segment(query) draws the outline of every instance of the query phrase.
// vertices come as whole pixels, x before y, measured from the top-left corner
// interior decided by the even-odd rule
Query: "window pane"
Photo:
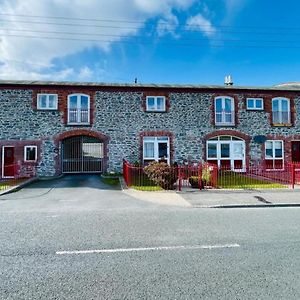
[[[222,112],[222,99],[221,98],[217,98],[215,104],[216,102],[216,107],[215,108],[216,112]]]
[[[168,152],[167,154],[168,150],[167,152],[168,147],[167,143],[158,143],[158,157],[161,158],[167,158],[168,156]]]
[[[233,155],[235,159],[243,159],[244,157],[244,148],[242,143],[234,143],[232,144],[233,148]]]
[[[225,122],[228,123],[232,123],[232,114],[230,113],[226,113],[225,116]]]
[[[224,158],[229,158],[230,156],[230,145],[228,144],[221,144],[221,157]]]
[[[26,161],[35,161],[36,159],[36,148],[34,147],[26,147]]]
[[[263,108],[263,103],[262,99],[256,99],[256,108],[261,109]]]
[[[157,137],[157,140],[160,141],[168,141],[168,137]]]
[[[216,123],[222,123],[222,114],[221,113],[217,113],[216,116]]]
[[[148,97],[147,100],[148,109],[150,110],[154,110],[155,108],[155,101],[154,97]]]
[[[164,98],[162,97],[157,97],[157,109],[159,110],[163,110],[164,108]]]
[[[226,141],[231,140],[231,136],[221,136],[220,135],[219,140],[228,140]]]
[[[154,158],[154,143],[152,142],[145,142],[144,145],[144,158]]]
[[[253,99],[249,99],[248,98],[247,103],[248,108],[254,108],[254,100]]]
[[[88,97],[86,96],[81,96],[81,109],[88,109]]]
[[[265,157],[268,158],[273,158],[273,142],[271,141],[266,141],[265,146]]]
[[[208,143],[208,149],[207,158],[217,158],[217,144],[215,143]]]
[[[231,112],[232,110],[232,100],[227,98],[225,98],[225,111],[227,112]]]
[[[272,110],[275,111],[279,111],[279,100],[273,100],[272,103]]]
[[[277,140],[274,144],[275,152],[275,157],[277,158],[281,158],[283,155],[282,142],[278,141]]]
[[[46,108],[47,106],[47,96],[45,95],[40,95],[39,98],[39,107],[42,108]]]
[[[286,100],[282,100],[282,111],[287,112],[288,110],[288,101]]]
[[[69,102],[69,108],[76,109],[77,107],[77,96],[71,96]]]
[[[49,95],[49,108],[56,108],[56,96],[54,95]]]

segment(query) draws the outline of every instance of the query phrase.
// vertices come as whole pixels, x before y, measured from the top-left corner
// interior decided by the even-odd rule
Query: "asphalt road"
[[[56,181],[36,183],[20,192],[0,197],[0,299],[300,299],[300,208],[228,209],[203,209],[161,206],[132,198],[121,191],[101,184],[96,176],[65,177]]]

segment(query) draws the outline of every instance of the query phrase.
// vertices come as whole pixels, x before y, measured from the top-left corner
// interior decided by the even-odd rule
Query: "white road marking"
[[[82,254],[106,253],[114,253],[129,252],[150,251],[172,250],[189,250],[202,249],[206,249],[213,250],[211,249],[230,248],[235,248],[240,247],[240,245],[235,243],[236,244],[224,244],[208,245],[178,246],[162,246],[158,247],[136,248],[127,248],[107,249],[85,250],[63,251],[57,251],[56,254],[59,255]]]

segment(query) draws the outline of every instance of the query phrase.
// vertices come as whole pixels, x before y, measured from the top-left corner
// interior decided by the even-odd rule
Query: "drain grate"
[[[267,204],[271,204],[272,202],[267,201],[266,199],[260,196],[254,196],[254,198],[255,198],[259,201]]]

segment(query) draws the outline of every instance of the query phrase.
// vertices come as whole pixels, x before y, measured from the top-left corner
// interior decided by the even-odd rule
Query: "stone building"
[[[17,172],[21,173],[36,168],[39,175],[50,176],[67,173],[122,171],[122,162],[124,158],[132,162],[146,163],[153,160],[175,163],[207,161],[236,170],[245,170],[249,164],[264,163],[267,169],[274,170],[283,169],[287,161],[300,161],[300,85],[285,85],[273,87],[260,87],[169,85],[111,84],[62,82],[0,81],[0,129],[1,177],[11,177]]]

